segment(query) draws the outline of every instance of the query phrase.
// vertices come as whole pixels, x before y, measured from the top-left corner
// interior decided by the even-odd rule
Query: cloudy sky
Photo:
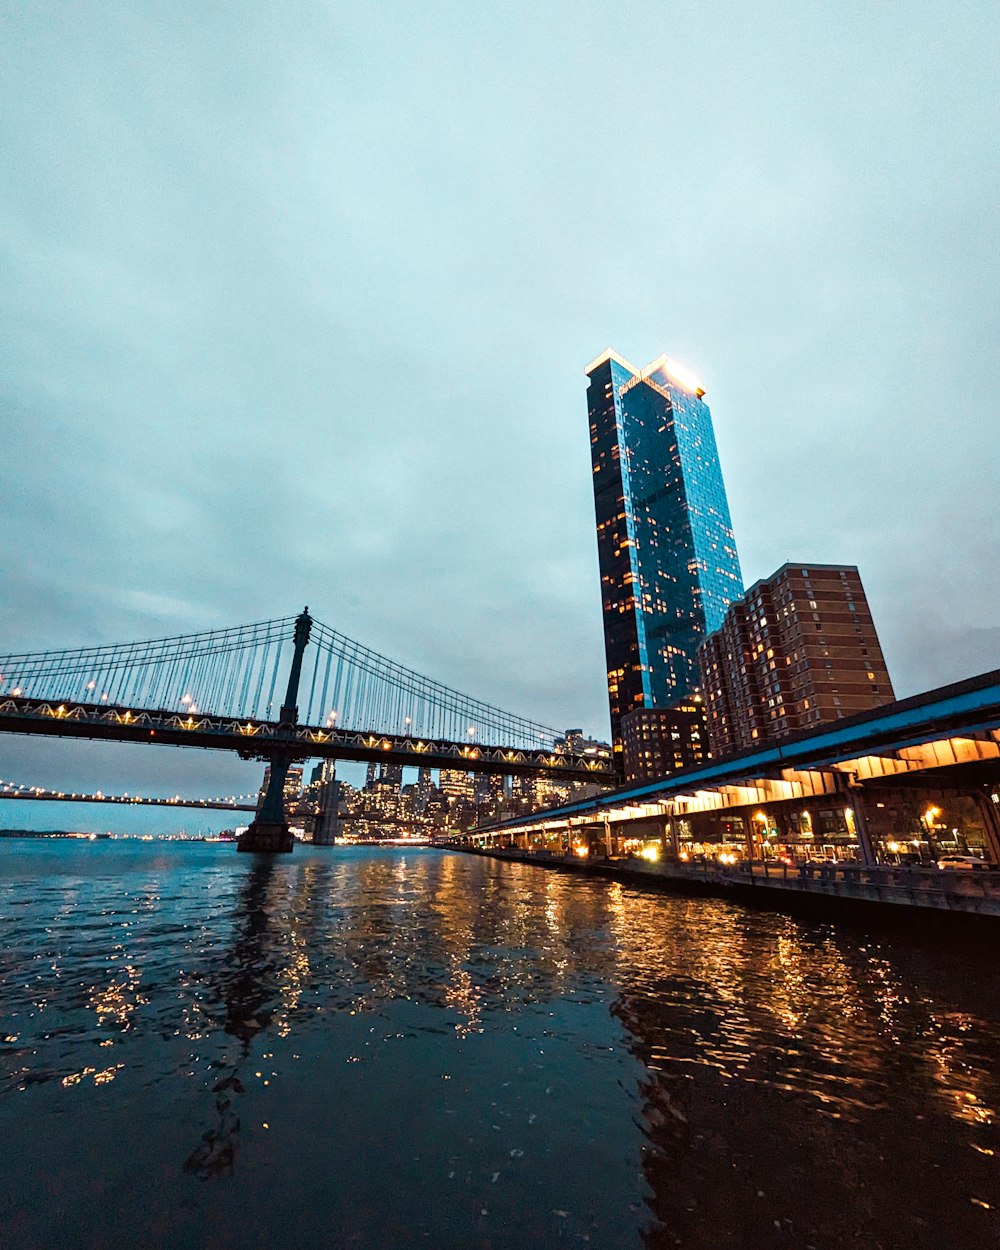
[[[789,560],[859,563],[899,695],[1000,666],[997,418],[991,384],[999,328],[997,5],[993,3],[530,3],[57,3],[11,0],[0,15],[0,386],[4,431],[2,651],[156,636],[290,614],[308,602],[316,617],[430,675],[543,722],[608,732],[583,366],[608,344],[640,364],[664,350],[700,374],[712,409],[746,581]],[[249,765],[194,753],[57,746],[0,740],[0,776],[47,784],[224,792],[254,779]],[[4,804],[0,824],[28,823],[24,810]]]

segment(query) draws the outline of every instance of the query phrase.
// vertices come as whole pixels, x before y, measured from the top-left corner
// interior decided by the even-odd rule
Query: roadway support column
[[[982,791],[972,791],[971,795],[983,823],[987,845],[989,849],[991,862],[995,865],[1000,865],[1000,813],[997,805],[993,803],[989,793]]]
[[[237,850],[243,852],[289,853],[293,850],[294,839],[289,829],[284,809],[284,786],[293,757],[283,752],[270,757],[268,785],[262,805],[251,824],[238,841]]]
[[[742,813],[737,817],[741,822],[743,829],[743,837],[745,853],[747,860],[752,863],[755,857],[755,852],[753,826],[753,821],[750,815]]]
[[[679,831],[675,815],[671,813],[664,817],[663,831],[664,853],[675,861],[679,861],[680,853]]]
[[[841,780],[842,774],[837,773],[838,790],[846,800],[853,819],[854,832],[863,864],[867,867],[876,866],[876,859],[871,842],[861,789],[857,784],[851,785],[851,779],[855,776],[852,772],[848,778]]]
[[[261,807],[252,823],[238,841],[237,850],[241,852],[268,853],[291,853],[295,841],[289,829],[284,808],[284,787],[289,769],[297,754],[277,747],[268,756],[270,768],[268,787]],[[291,728],[297,723],[298,713],[297,700],[303,653],[310,637],[312,621],[306,608],[296,619],[294,633],[294,651],[284,700],[280,713],[281,725]]]

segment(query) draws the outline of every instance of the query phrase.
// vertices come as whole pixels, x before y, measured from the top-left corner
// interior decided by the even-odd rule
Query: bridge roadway
[[[159,710],[154,711],[80,702],[58,703],[24,697],[4,696],[0,700],[0,732],[233,751],[245,759],[268,759],[280,751],[298,759],[325,758],[364,762],[378,761],[394,764],[506,775],[543,775],[559,780],[608,784],[614,780],[609,761],[585,755],[371,733],[361,731]]]
[[[163,806],[167,807],[242,812],[255,812],[256,803],[229,802],[222,799],[169,798],[140,796],[93,794],[47,791],[35,791],[0,788],[0,800],[75,803],[98,803],[134,806]]]

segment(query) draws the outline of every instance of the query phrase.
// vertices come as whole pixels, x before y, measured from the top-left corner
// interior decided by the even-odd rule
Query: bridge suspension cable
[[[278,676],[293,633],[295,617],[286,617],[233,628],[116,645],[0,656],[0,694],[52,701],[70,701],[149,709],[164,709],[270,719],[280,695]]]
[[[551,748],[559,734],[551,727],[510,713],[455,690],[403,666],[327,626],[314,621],[311,641],[316,644],[310,670],[302,673],[309,687],[302,693],[309,723],[323,723],[346,729],[361,729],[381,733],[492,745]]]
[[[0,695],[62,703],[102,704],[108,706],[265,720],[277,720],[285,677],[291,662],[296,617],[289,616],[233,628],[116,645],[0,656]],[[311,653],[307,651],[299,689],[299,720],[306,725],[484,746],[552,749],[559,731],[462,693],[402,665],[327,626],[312,621]]]

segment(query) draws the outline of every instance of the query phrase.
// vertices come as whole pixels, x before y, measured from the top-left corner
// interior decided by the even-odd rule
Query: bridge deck
[[[310,726],[159,710],[153,711],[79,702],[57,703],[8,695],[0,700],[0,732],[66,737],[234,751],[244,758],[268,759],[278,752],[287,752],[297,759],[322,758],[387,763],[511,775],[543,774],[554,779],[608,784],[613,778],[607,761],[600,758],[543,750],[465,743]]]

